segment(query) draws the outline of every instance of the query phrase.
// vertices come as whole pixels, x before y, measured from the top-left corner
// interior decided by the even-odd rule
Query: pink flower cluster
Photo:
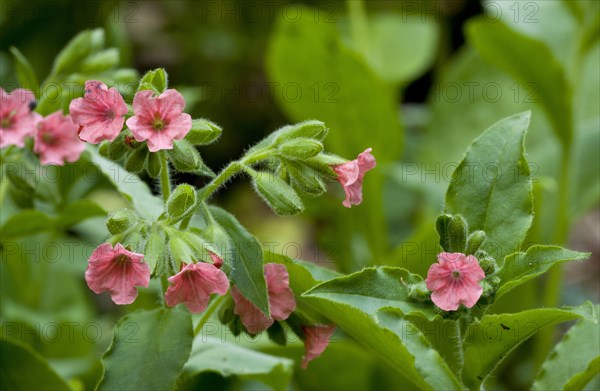
[[[9,93],[0,88],[1,107],[0,112],[0,148],[12,145],[24,147],[26,138],[30,137],[34,138],[34,150],[39,156],[42,164],[63,165],[65,161],[72,162],[78,160],[86,145],[80,141],[77,134],[78,129],[69,116],[65,116],[59,111],[44,117],[33,111],[35,104],[35,97],[32,91],[21,89],[17,89]]]
[[[110,292],[112,300],[117,304],[132,304],[138,295],[136,287],[148,287],[150,279],[151,271],[147,264],[143,262],[144,255],[129,251],[120,244],[115,246],[105,243],[96,248],[89,260],[85,275],[86,281],[91,290],[98,294],[106,291]],[[219,269],[224,262],[218,255],[211,253],[212,264],[203,262],[184,264],[179,272],[167,279],[171,283],[165,294],[165,303],[171,307],[184,303],[191,313],[198,313],[205,310],[212,294],[225,295],[231,286],[225,273]],[[264,267],[271,318],[267,316],[246,298],[242,294],[235,286],[230,289],[235,304],[234,313],[238,315],[249,333],[254,334],[262,332],[278,321],[286,320],[296,308],[295,296],[289,285],[289,275],[285,266],[280,264],[268,263]],[[318,325],[303,327],[306,351],[302,365],[305,369],[308,362],[320,356],[327,346],[336,326],[332,325],[325,326]]]
[[[10,145],[24,147],[26,137],[34,137],[34,150],[39,156],[42,164],[60,165],[78,160],[85,149],[85,142],[97,144],[105,140],[112,141],[120,134],[125,123],[131,131],[135,140],[139,142],[146,141],[150,152],[173,148],[173,140],[179,140],[185,137],[192,125],[191,115],[184,113],[185,101],[182,94],[170,88],[157,97],[153,92],[146,90],[136,93],[133,102],[133,116],[126,121],[125,117],[129,111],[126,103],[116,88],[109,88],[101,81],[91,80],[85,83],[85,97],[75,99],[69,104],[70,115],[63,115],[61,110],[44,117],[33,111],[35,100],[33,92],[23,89],[17,89],[9,93],[0,88],[1,99],[0,120],[0,148]]]
[[[182,95],[174,89],[168,89],[157,97],[150,89],[137,92],[133,101],[133,116],[125,121],[125,116],[128,112],[128,107],[116,88],[109,88],[100,81],[91,80],[86,82],[84,97],[73,100],[70,105],[70,112],[75,122],[81,127],[80,138],[85,141],[95,144],[105,140],[112,141],[119,135],[125,123],[131,131],[135,140],[139,142],[146,141],[150,152],[173,148],[173,140],[179,140],[184,138],[192,127],[192,119],[190,115],[183,112],[185,101]]]

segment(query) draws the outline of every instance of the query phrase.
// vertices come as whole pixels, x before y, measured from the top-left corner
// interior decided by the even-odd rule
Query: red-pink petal
[[[173,276],[169,277],[168,281],[172,283],[168,288],[165,297],[166,304],[171,307],[181,303],[185,304],[191,313],[200,313],[207,307],[211,294],[215,293],[219,295],[224,295],[229,288],[229,282],[226,275],[212,264],[200,262],[201,263],[192,263],[183,267],[181,271]]]
[[[85,141],[96,144],[104,140],[113,141],[118,135],[123,127],[125,119],[124,117],[128,110],[126,103],[116,88],[109,88],[103,83],[99,81],[91,80],[86,82],[85,87],[85,94],[83,98],[77,98],[70,103],[70,113],[74,123],[81,127],[79,134],[80,138]]]
[[[147,287],[150,279],[150,269],[146,263],[142,263],[143,255],[126,250],[121,244],[117,244],[114,248],[109,244],[105,243],[96,248],[89,260],[85,275],[86,281],[91,290],[98,294],[107,291],[111,293],[111,297],[115,304],[129,304],[133,302],[138,294],[136,286],[140,286]]]
[[[85,143],[80,140],[77,133],[79,128],[71,119],[70,116],[64,116],[61,111],[57,111],[44,118],[37,123],[34,144],[34,150],[39,156],[42,164],[47,164],[62,165],[66,162],[76,162],[85,149]]]
[[[335,324],[326,325],[304,326],[302,328],[304,334],[305,354],[303,357],[301,365],[303,369],[306,369],[309,362],[320,356],[324,351],[328,345],[331,337],[335,331]]]
[[[368,148],[360,154],[356,159],[340,165],[331,167],[338,176],[338,180],[344,189],[346,197],[342,204],[349,209],[353,205],[359,205],[362,201],[362,186],[365,173],[376,166],[376,162],[374,157],[371,153],[372,149]]]
[[[274,322],[273,318],[268,318],[263,312],[242,295],[240,291],[235,286],[230,290],[235,304],[234,309],[234,313],[239,316],[246,329],[252,334],[256,334],[269,328]]]
[[[14,145],[23,148],[25,139],[34,135],[37,122],[42,118],[39,114],[32,111],[30,104],[36,100],[33,92],[23,89],[15,89],[10,93],[6,93],[4,89],[0,88],[0,148],[10,145]]]

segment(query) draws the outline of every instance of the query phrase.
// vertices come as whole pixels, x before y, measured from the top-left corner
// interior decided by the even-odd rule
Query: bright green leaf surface
[[[462,377],[465,384],[472,389],[478,389],[496,367],[513,349],[545,327],[580,318],[587,318],[594,319],[595,310],[592,304],[588,302],[578,307],[572,307],[535,309],[512,314],[489,315],[485,316],[479,321],[472,324],[467,331],[464,342],[465,350],[464,368]]]
[[[184,365],[188,359],[191,349],[193,336],[190,312],[163,308],[159,308],[151,311],[143,311],[135,312],[122,318],[116,325],[113,342],[103,357],[104,373],[97,390],[168,390],[172,389]]]
[[[293,366],[293,361],[288,359],[265,354],[213,337],[204,335],[197,338],[194,342],[190,357],[184,368],[184,373],[189,376],[204,372],[213,372],[225,377],[234,376],[243,379],[251,379],[260,381],[272,387],[276,390],[285,390],[291,378]]]
[[[596,320],[582,319],[567,332],[553,350],[539,372],[531,389],[538,391],[553,389],[580,390],[596,375],[600,372],[600,326],[598,322],[598,313],[600,309],[596,304],[595,309]]]
[[[487,238],[482,247],[498,259],[518,250],[532,222],[532,189],[528,164],[524,157],[524,140],[531,113],[525,112],[504,119],[492,126],[471,145],[465,157],[452,175],[452,181],[446,194],[445,213],[460,214],[467,220],[470,231],[479,230],[485,231]]]
[[[556,246],[548,246],[536,245],[529,248],[525,253],[521,252],[509,255],[505,259],[503,267],[496,273],[501,280],[496,296],[498,298],[517,286],[522,284],[546,272],[555,264],[575,260],[582,260],[589,257],[590,253],[583,253],[566,249]]]

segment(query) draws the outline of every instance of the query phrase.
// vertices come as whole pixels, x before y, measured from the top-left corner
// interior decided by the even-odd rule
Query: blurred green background
[[[202,150],[204,161],[216,171],[270,132],[286,124],[316,118],[330,126],[328,150],[350,159],[370,146],[378,160],[378,169],[366,177],[364,204],[346,211],[341,205],[342,191],[332,183],[330,195],[307,202],[307,214],[283,219],[272,215],[244,181],[233,182],[216,199],[236,214],[241,222],[277,253],[314,261],[347,273],[375,263],[401,266],[425,274],[438,249],[433,221],[440,211],[451,172],[470,143],[487,127],[506,116],[529,109],[534,114],[527,140],[528,159],[532,164],[537,214],[527,243],[555,243],[594,253],[590,261],[572,266],[544,282],[530,285],[497,304],[498,310],[514,311],[539,305],[578,304],[585,299],[599,302],[600,242],[600,156],[600,63],[598,2],[594,1],[319,1],[66,1],[3,1],[0,19],[0,78],[3,88],[11,90],[18,84],[9,47],[15,46],[28,58],[41,80],[46,75],[56,54],[78,31],[96,27],[106,28],[107,47],[118,47],[122,66],[136,68],[140,74],[157,67],[167,68],[171,85],[185,94],[191,116],[208,118],[224,128],[220,142]],[[377,360],[352,343],[340,344],[324,355],[330,364],[295,377],[297,387],[311,389],[327,383],[331,389],[377,388],[377,382],[388,383]],[[64,372],[77,374],[84,384],[92,384],[99,365],[88,350],[80,352],[90,362],[61,360],[58,365]],[[513,360],[498,374],[498,379],[512,389],[522,388],[529,378],[527,360]],[[100,218],[67,232],[91,248],[105,236]],[[103,319],[108,325],[118,314],[109,304],[96,302],[92,308],[79,302],[79,319]],[[82,256],[70,278],[82,301],[96,300],[92,294],[82,293]],[[40,312],[33,300],[25,306],[35,314],[28,318],[3,310],[3,320],[35,319]],[[112,192],[95,192],[93,199],[114,208],[120,204]],[[337,364],[349,374],[352,365],[362,368],[353,378],[330,377]],[[72,357],[72,352],[62,356],[56,343],[50,350],[36,346],[46,357]],[[203,185],[203,178],[180,174],[175,181]],[[541,294],[554,285],[563,286],[562,296]],[[228,387],[233,384],[207,375],[210,385]],[[52,238],[28,238],[31,244]],[[14,283],[4,281],[3,292]],[[46,319],[57,318],[50,310]]]

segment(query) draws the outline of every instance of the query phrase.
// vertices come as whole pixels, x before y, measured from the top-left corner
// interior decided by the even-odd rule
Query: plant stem
[[[202,317],[194,330],[194,336],[199,334],[203,327],[213,314],[220,306],[227,296],[228,295],[222,295],[224,296],[219,296],[212,301],[209,306],[205,311]]]
[[[169,169],[167,160],[166,155],[162,152],[157,152],[160,153],[161,174],[160,175],[161,193],[165,202],[167,201],[170,195],[171,190],[171,186],[169,174]]]
[[[365,9],[365,5],[363,0],[347,0],[348,13],[350,24],[351,36],[356,48],[364,54],[368,54],[369,40],[367,20]]]

